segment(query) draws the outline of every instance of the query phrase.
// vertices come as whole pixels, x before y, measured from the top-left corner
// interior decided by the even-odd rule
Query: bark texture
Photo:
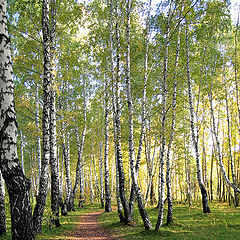
[[[63,144],[63,150],[65,165],[66,183],[66,196],[65,203],[67,207],[67,211],[73,211],[71,202],[73,198],[72,197],[72,183],[70,175],[71,174],[70,169],[70,143],[69,141],[70,135],[68,131],[66,134],[66,144],[64,139]]]
[[[43,43],[44,69],[43,84],[43,115],[42,119],[43,141],[42,145],[43,147],[42,152],[41,175],[40,174],[39,190],[37,198],[37,202],[34,211],[33,218],[34,222],[34,226],[36,233],[41,233],[42,219],[46,203],[49,172],[50,148],[50,106],[50,87],[51,75],[50,70],[51,66],[50,61],[50,42],[49,33],[50,35],[49,28],[49,0],[42,0],[42,21]]]
[[[50,155],[51,177],[51,200],[52,220],[52,224],[56,227],[60,227],[59,214],[59,163],[57,158],[56,127],[56,93],[55,89],[56,67],[56,58],[55,54],[56,48],[55,50],[56,38],[56,18],[55,20],[56,14],[56,0],[51,0],[51,29],[50,33],[51,47],[51,56],[50,54],[51,60],[51,77],[50,100]]]
[[[4,234],[6,233],[6,222],[5,205],[5,192],[4,181],[0,170],[0,237]]]
[[[0,171],[1,171],[6,184],[9,196],[10,202],[11,223],[12,229],[12,239],[24,239],[26,240],[35,239],[34,233],[30,200],[30,189],[31,183],[23,174],[17,154],[17,125],[14,101],[14,88],[12,72],[10,41],[7,28],[7,1],[3,0],[0,0]]]
[[[106,212],[110,212],[112,210],[111,205],[111,195],[110,186],[109,167],[109,161],[108,157],[109,153],[109,116],[108,95],[108,82],[106,77],[105,79],[106,83],[105,84],[105,144],[104,159],[104,163],[105,189],[105,210]]]
[[[116,11],[117,19],[115,27],[116,35],[116,85],[114,93],[115,95],[115,107],[116,105],[115,112],[115,123],[114,125],[116,129],[116,149],[117,165],[119,176],[119,191],[120,197],[124,211],[124,219],[126,223],[129,223],[131,219],[130,218],[130,211],[125,191],[125,176],[123,166],[122,154],[121,143],[121,131],[120,118],[121,120],[120,113],[120,52],[119,54],[120,48],[119,26],[119,16],[118,3],[116,3]]]

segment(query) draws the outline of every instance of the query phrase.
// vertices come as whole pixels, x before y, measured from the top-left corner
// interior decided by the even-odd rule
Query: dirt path
[[[101,226],[97,221],[98,216],[103,212],[102,210],[100,211],[94,212],[85,214],[80,217],[80,223],[77,229],[66,237],[67,240],[114,240],[117,239],[113,237],[108,231],[104,230]]]

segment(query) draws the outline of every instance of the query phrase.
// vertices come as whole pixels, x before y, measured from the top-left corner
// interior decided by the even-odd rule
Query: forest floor
[[[145,231],[141,218],[138,211],[137,206],[135,206],[132,225],[126,225],[119,222],[117,211],[115,208],[109,213],[104,212],[99,203],[93,204],[85,204],[82,209],[75,207],[76,211],[69,212],[67,216],[60,216],[61,227],[57,228],[49,228],[50,216],[51,216],[50,203],[46,208],[44,215],[42,227],[42,233],[36,236],[36,240],[51,240],[55,239],[60,240],[118,240],[122,239],[129,240],[189,240],[240,240],[240,207],[236,208],[225,203],[214,202],[210,203],[211,213],[207,214],[202,213],[201,202],[195,202],[191,208],[187,205],[178,203],[174,203],[173,216],[174,223],[169,226],[165,224],[167,211],[164,212],[164,225],[156,233],[154,229],[149,231]],[[0,238],[0,240],[11,240],[11,224],[9,212],[9,204],[7,204],[7,234]],[[158,210],[155,206],[146,208],[154,228],[157,220]]]
[[[144,230],[144,227],[137,206],[135,206],[133,217],[133,221],[131,225],[126,225],[119,222],[117,211],[117,209],[109,213],[104,213],[99,216],[98,220],[102,226],[116,236],[123,239],[130,240],[174,240],[240,240],[240,207],[234,209],[234,206],[230,206],[226,203],[220,203],[216,202],[210,202],[211,213],[207,214],[202,213],[201,202],[195,202],[192,207],[188,207],[188,205],[178,203],[174,204],[173,211],[173,223],[167,227],[166,220],[167,208],[164,212],[164,222],[162,227],[156,233],[154,230],[158,215],[158,210],[155,206],[146,208],[153,226],[153,229],[149,231]]]
[[[110,232],[105,229],[99,224],[98,220],[99,216],[103,213],[103,210],[99,210],[99,211],[87,213],[79,217],[80,223],[75,231],[71,232],[69,232],[69,236],[67,235],[65,239],[68,240],[112,240],[117,239],[112,236],[111,236]]]

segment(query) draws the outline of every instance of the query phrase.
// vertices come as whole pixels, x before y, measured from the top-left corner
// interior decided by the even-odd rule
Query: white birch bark
[[[232,147],[232,143],[231,138],[232,140],[231,134],[230,119],[228,98],[227,89],[225,88],[226,95],[225,97],[226,105],[227,121],[227,125],[228,139],[229,151],[230,165],[231,169],[232,181],[233,185],[237,186],[235,170],[233,158]],[[239,205],[239,198],[238,193],[235,188],[234,191],[234,203],[235,207],[238,207]]]
[[[199,186],[201,191],[203,212],[205,213],[209,213],[211,212],[209,207],[208,200],[208,195],[206,189],[204,185],[202,173],[201,162],[199,157],[198,140],[196,134],[196,128],[194,122],[194,110],[193,106],[192,87],[192,82],[190,74],[190,70],[189,53],[189,49],[188,32],[188,28],[186,28],[186,50],[187,70],[187,77],[188,89],[188,93],[190,112],[190,125],[191,129],[192,141],[195,153],[196,162],[197,166],[197,178]]]
[[[163,220],[164,201],[165,185],[165,167],[164,169],[165,161],[165,152],[166,138],[165,134],[166,126],[166,118],[167,110],[166,110],[167,92],[166,86],[167,82],[168,60],[169,37],[170,25],[170,16],[172,4],[172,0],[171,2],[167,19],[166,33],[165,40],[165,52],[163,66],[163,71],[162,92],[162,116],[161,137],[161,147],[160,156],[159,175],[160,179],[159,196],[159,210],[158,219],[156,225],[155,230],[157,230],[162,226]]]
[[[51,0],[51,23],[50,40],[51,44],[50,47],[51,53],[50,51],[51,63],[51,77],[50,100],[50,156],[51,178],[51,200],[52,220],[52,224],[56,227],[61,226],[59,219],[59,163],[57,157],[57,139],[56,134],[57,136],[56,129],[56,92],[55,88],[56,74],[56,45],[56,15],[57,11],[56,0]]]
[[[109,125],[109,107],[108,100],[109,96],[108,91],[108,80],[106,76],[105,79],[105,119],[105,130],[104,128],[105,136],[105,141],[104,160],[104,167],[105,185],[105,211],[108,212],[112,211],[111,204],[111,198],[110,185],[109,166]]]
[[[17,153],[17,130],[18,132],[14,100],[14,93],[13,72],[11,58],[10,40],[7,27],[7,0],[0,0],[0,170],[5,181],[7,187],[10,203],[12,238],[13,240],[22,239],[30,240],[35,238],[33,230],[33,225],[30,198],[30,189],[31,183],[25,176],[21,168]]]
[[[174,80],[173,90],[172,105],[172,119],[171,128],[170,137],[167,150],[166,161],[166,178],[167,192],[168,208],[167,221],[167,225],[171,224],[173,221],[172,215],[173,209],[173,204],[171,186],[171,177],[170,170],[171,166],[170,153],[175,132],[175,122],[177,93],[177,81],[176,77],[178,64],[180,47],[180,34],[181,30],[179,28],[177,45],[176,54],[175,65],[173,81]]]
[[[36,112],[35,116],[36,126],[38,130],[37,143],[37,156],[38,172],[38,184],[36,185],[39,185],[40,178],[41,172],[41,140],[39,134],[40,134],[39,131],[40,124],[39,121],[39,88],[37,83],[36,86]]]
[[[20,135],[21,149],[21,166],[24,174],[25,174],[24,165],[24,148],[23,137],[22,130],[20,130]]]
[[[4,234],[6,233],[6,222],[5,205],[5,190],[4,181],[0,170],[0,237]]]
[[[99,165],[100,181],[100,196],[101,208],[104,208],[104,194],[103,179],[103,162],[102,155],[103,143],[101,139],[100,143],[99,152]]]
[[[51,75],[50,70],[51,66],[50,61],[50,40],[49,35],[50,37],[49,26],[49,0],[42,0],[42,21],[43,43],[44,66],[43,87],[43,109],[42,126],[43,136],[42,147],[43,145],[42,156],[41,171],[37,201],[33,214],[34,226],[36,233],[41,233],[42,219],[46,203],[49,172],[50,147],[50,134],[49,130],[50,112],[50,81]]]
[[[125,176],[123,166],[122,154],[121,143],[121,131],[120,118],[121,120],[120,113],[120,47],[119,26],[119,15],[118,4],[116,1],[116,24],[115,28],[116,32],[116,84],[114,93],[115,95],[115,104],[116,108],[115,115],[114,120],[115,118],[116,136],[116,147],[117,165],[119,177],[119,189],[120,197],[124,211],[124,219],[126,223],[129,223],[131,219],[130,218],[130,211],[125,192]]]
[[[218,162],[223,178],[227,185],[231,187],[238,193],[240,193],[240,189],[230,181],[227,175],[223,162],[223,158],[222,156],[220,144],[218,136],[218,131],[217,133],[215,118],[213,106],[212,88],[213,83],[212,82],[211,89],[208,95],[210,103],[211,114],[212,120],[212,124],[214,139],[215,141],[218,158]]]
[[[75,129],[77,143],[78,157],[78,158],[76,170],[76,175],[75,182],[72,195],[73,195],[73,199],[72,200],[74,205],[74,200],[79,186],[80,184],[80,191],[79,202],[78,206],[82,208],[83,206],[83,198],[84,198],[83,194],[82,185],[81,183],[83,182],[82,178],[83,178],[82,172],[83,162],[83,154],[84,144],[86,132],[87,122],[86,124],[87,118],[87,107],[86,88],[86,80],[84,76],[83,77],[83,108],[84,120],[84,124],[81,136],[81,142],[79,142],[79,131],[77,126]]]

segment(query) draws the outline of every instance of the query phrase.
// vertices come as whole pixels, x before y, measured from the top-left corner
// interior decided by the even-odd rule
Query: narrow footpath
[[[102,210],[100,211],[85,214],[81,216],[80,217],[80,223],[76,230],[67,236],[66,240],[116,240],[109,232],[102,228],[102,227],[97,221],[98,216],[103,212]]]

